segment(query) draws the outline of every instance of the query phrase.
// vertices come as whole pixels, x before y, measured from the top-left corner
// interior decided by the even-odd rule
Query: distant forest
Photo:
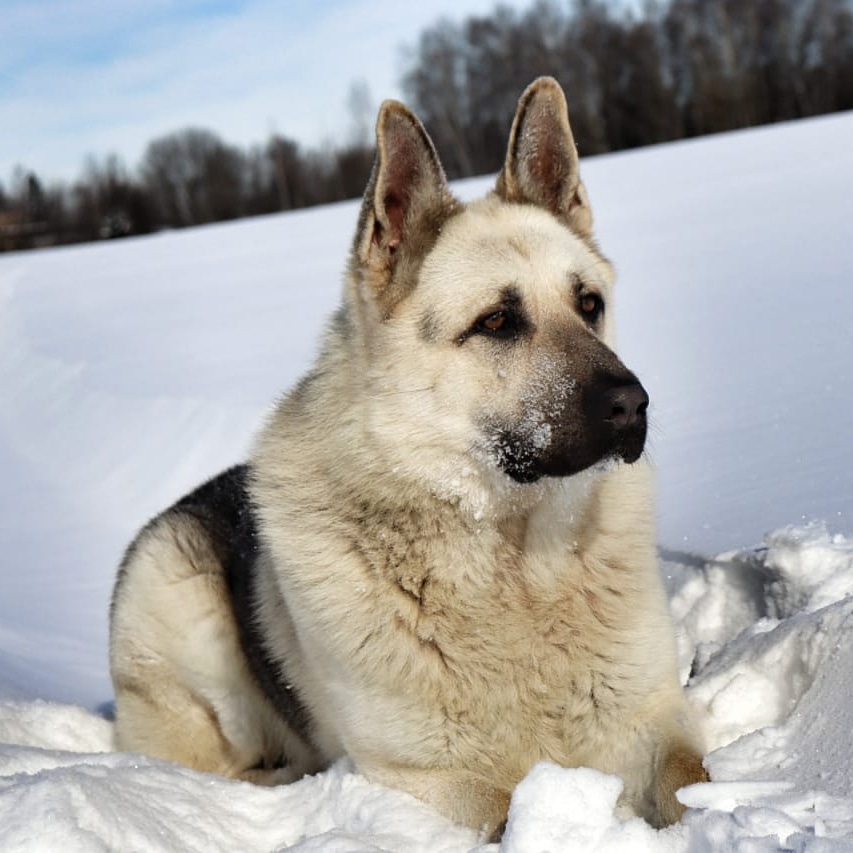
[[[522,13],[499,5],[492,14],[455,23],[440,21],[420,35],[402,80],[405,97],[431,133],[450,178],[494,172],[500,167],[510,120],[520,91],[536,76],[550,73],[564,85],[580,155],[590,155],[853,108],[853,0],[650,0],[638,14],[602,0],[579,0],[566,4],[542,0]],[[18,166],[8,186],[0,185],[0,251],[119,237],[310,206],[355,197],[363,192],[374,153],[366,136],[337,148],[305,149],[297,141],[277,135],[247,151],[229,144],[207,129],[183,129],[150,143],[137,169],[130,172],[116,155],[90,160],[74,185],[46,185],[37,174]],[[355,85],[351,99],[355,118],[367,125],[373,120],[357,113],[370,99]]]

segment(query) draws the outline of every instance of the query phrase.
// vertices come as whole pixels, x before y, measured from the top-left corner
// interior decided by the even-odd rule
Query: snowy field
[[[650,451],[659,471],[661,565],[669,588],[689,695],[704,719],[713,782],[682,792],[689,809],[682,824],[660,832],[613,812],[620,781],[589,770],[537,766],[516,792],[502,849],[516,853],[551,851],[853,851],[853,183],[853,113],[587,160],[582,163],[604,249],[617,263],[620,354],[651,392],[653,424]],[[478,840],[407,796],[369,784],[344,763],[286,788],[261,789],[110,750],[110,688],[107,670],[107,609],[116,562],[140,523],[200,480],[243,457],[251,435],[272,402],[310,363],[324,318],[335,306],[357,206],[348,204],[123,242],[0,256],[0,851],[469,851]],[[463,198],[479,194],[489,185],[480,179],[457,186]]]

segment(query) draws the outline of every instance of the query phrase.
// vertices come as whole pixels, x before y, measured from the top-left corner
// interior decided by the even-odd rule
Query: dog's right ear
[[[418,118],[400,102],[388,100],[381,105],[376,128],[377,150],[372,172],[364,197],[353,247],[359,263],[371,272],[376,288],[386,284],[401,256],[422,250],[437,237],[441,224],[458,204],[450,193],[443,170],[432,142]]]

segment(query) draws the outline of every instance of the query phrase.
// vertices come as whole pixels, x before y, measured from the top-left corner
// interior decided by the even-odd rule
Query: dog
[[[399,102],[385,101],[378,114],[376,159],[357,222],[341,305],[330,321],[315,367],[283,398],[260,431],[247,461],[211,480],[151,521],[130,545],[120,566],[111,605],[110,660],[116,698],[116,746],[264,785],[287,783],[347,755],[366,778],[414,794],[457,822],[499,838],[513,789],[537,761],[589,766],[624,778],[622,805],[660,828],[681,818],[677,789],[706,779],[700,744],[677,674],[674,635],[658,570],[651,470],[644,453],[649,396],[614,351],[613,268],[598,248],[562,89],[554,79],[540,77],[522,94],[510,132],[505,162],[491,194],[466,206],[452,195],[433,145],[420,121]]]

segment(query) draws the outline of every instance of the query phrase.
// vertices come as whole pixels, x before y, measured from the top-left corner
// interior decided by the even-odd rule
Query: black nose
[[[609,389],[605,394],[604,408],[605,420],[613,425],[616,430],[620,431],[645,424],[649,400],[648,394],[639,382]]]

